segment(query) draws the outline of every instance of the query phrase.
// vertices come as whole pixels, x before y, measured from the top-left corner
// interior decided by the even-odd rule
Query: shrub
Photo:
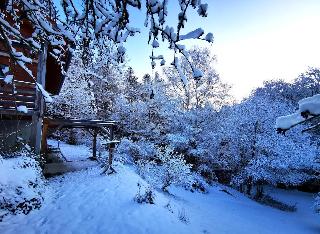
[[[44,183],[39,164],[35,159],[35,157],[25,152],[21,152],[19,157],[10,158],[4,159],[0,159],[0,221],[2,221],[4,217],[10,214],[16,214],[20,213],[27,214],[34,209],[39,209],[42,203],[43,199],[42,194],[44,186]]]
[[[155,152],[155,148],[154,144],[151,143],[143,140],[135,142],[126,138],[124,138],[117,147],[116,156],[121,161],[128,163],[135,163],[139,161],[139,160],[143,160],[154,157]]]
[[[187,224],[188,222],[189,224],[189,219],[184,208],[180,209],[178,213],[178,217],[180,221]]]
[[[260,203],[283,211],[291,212],[295,212],[297,210],[296,205],[290,205],[277,200],[268,195],[264,195],[256,199],[255,200]]]
[[[141,204],[143,203],[150,204],[154,204],[155,198],[154,192],[153,191],[150,186],[146,188],[145,188],[143,192],[141,190],[142,187],[140,183],[137,183],[138,189],[138,191],[134,199],[136,202]]]
[[[169,186],[173,184],[183,186],[189,186],[192,182],[191,165],[187,164],[182,155],[174,152],[172,148],[168,147],[165,147],[158,150],[157,154],[155,159],[151,161],[145,160],[138,162],[139,172],[147,181],[151,183],[156,187],[160,188],[164,191],[167,191]]]

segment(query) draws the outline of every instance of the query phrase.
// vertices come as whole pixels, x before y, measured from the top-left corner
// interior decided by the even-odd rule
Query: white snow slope
[[[117,173],[109,176],[100,175],[101,169],[96,167],[81,171],[71,173],[50,179],[45,197],[45,201],[41,209],[33,211],[27,215],[7,216],[0,225],[0,233],[49,233],[132,233],[136,234],[143,233],[207,233],[254,234],[265,233],[276,234],[284,233],[297,234],[320,233],[320,216],[315,214],[312,207],[313,201],[312,194],[288,191],[274,190],[273,195],[281,200],[293,204],[297,204],[297,212],[285,212],[261,205],[245,197],[241,194],[231,189],[227,188],[233,196],[221,191],[222,187],[218,185],[211,187],[208,194],[194,193],[178,188],[172,188],[169,194],[156,191],[155,204],[138,204],[133,200],[138,190],[137,182],[146,187],[146,182],[136,174],[133,168],[119,164],[115,166]]]

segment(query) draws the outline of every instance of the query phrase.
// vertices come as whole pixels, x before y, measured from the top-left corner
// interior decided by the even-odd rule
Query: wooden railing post
[[[41,142],[42,123],[43,119],[44,106],[44,102],[41,91],[38,90],[36,93],[35,112],[32,116],[32,121],[31,144],[34,148],[36,154],[40,154]],[[37,70],[37,83],[41,85],[45,88],[46,65],[47,57],[47,52],[48,46],[46,42],[42,44],[41,52],[39,54]]]

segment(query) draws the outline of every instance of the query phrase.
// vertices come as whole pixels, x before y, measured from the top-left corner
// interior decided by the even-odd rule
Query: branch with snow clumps
[[[275,127],[279,133],[284,133],[291,128],[299,124],[301,124],[307,121],[315,118],[319,116],[320,116],[320,94],[318,94],[311,97],[308,97],[303,99],[298,102],[299,106],[299,109],[294,113],[286,116],[282,116],[277,118]],[[310,130],[318,126],[318,124],[313,127],[303,130]]]

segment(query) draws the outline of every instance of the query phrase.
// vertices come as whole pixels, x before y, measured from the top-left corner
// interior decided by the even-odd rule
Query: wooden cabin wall
[[[27,116],[11,116],[5,115],[7,116],[0,116],[0,129],[1,127],[0,136],[0,153],[3,157],[11,153],[21,149],[24,146],[17,141],[17,137],[22,137],[24,143],[27,143],[32,146],[30,142],[31,142],[32,134],[32,128],[34,127],[32,124],[31,117]]]
[[[8,127],[0,132],[0,139],[6,139],[6,144],[3,144],[2,150],[0,144],[0,152],[6,147],[11,148],[15,145],[16,133],[14,138],[12,132],[18,132],[20,137],[22,137],[30,146],[34,147],[36,153],[40,153],[41,136],[44,105],[44,101],[39,91],[36,90],[36,82],[42,85],[50,93],[56,95],[60,92],[61,87],[64,80],[64,75],[62,74],[61,67],[54,57],[51,57],[49,52],[55,48],[48,47],[46,43],[43,43],[42,48],[38,54],[18,42],[13,42],[13,47],[19,52],[23,52],[24,55],[32,59],[32,63],[26,65],[32,73],[32,77],[10,57],[8,49],[4,41],[0,40],[0,64],[9,66],[10,72],[14,77],[14,85],[17,93],[13,95],[13,86],[9,84],[5,84],[4,80],[0,78],[0,129],[2,124]],[[20,30],[21,34],[26,38],[31,36],[34,30],[30,22],[22,18]],[[61,58],[64,62],[63,70],[67,70],[68,65],[71,57],[66,45],[66,52]],[[15,111],[16,107],[22,105],[29,107],[28,115],[24,115]],[[12,24],[13,22],[10,15],[6,15],[6,20]],[[8,114],[8,108],[13,112]],[[5,137],[9,135],[11,137]]]
[[[28,57],[32,59],[32,63],[26,65],[28,69],[32,72],[33,77],[30,75],[10,57],[8,49],[4,41],[0,41],[0,64],[5,65],[9,67],[9,74],[13,75],[15,89],[17,93],[13,94],[13,84],[6,84],[2,78],[0,78],[0,129],[1,127],[0,136],[0,153],[3,155],[19,149],[20,146],[17,140],[17,136],[23,138],[23,142],[28,144],[32,147],[34,147],[34,133],[36,127],[31,114],[24,115],[11,109],[23,104],[32,110],[36,107],[36,83],[38,60],[38,55],[32,52],[25,46],[17,42],[13,43],[15,50],[24,54]],[[25,36],[31,36],[33,29],[30,23],[24,20],[23,19],[21,27],[21,34]],[[10,15],[5,18],[10,22]]]

